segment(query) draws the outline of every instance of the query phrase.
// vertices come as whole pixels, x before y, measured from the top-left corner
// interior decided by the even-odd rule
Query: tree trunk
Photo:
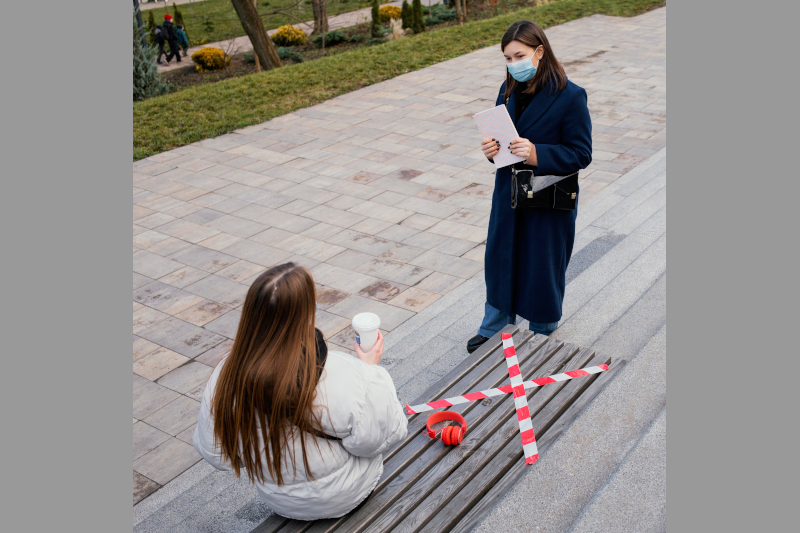
[[[254,58],[256,70],[257,74],[261,72],[260,61],[258,55],[254,53]],[[253,3],[257,11],[257,0],[253,0]]]
[[[313,11],[314,15],[314,27],[311,35],[316,35],[322,33],[327,33],[329,30],[327,12],[327,0],[312,0]]]
[[[454,2],[457,14],[457,21],[459,25],[463,25],[462,11],[461,4],[461,0],[454,0]]]
[[[231,0],[242,26],[253,45],[254,53],[260,59],[261,67],[267,70],[281,67],[282,64],[274,44],[265,29],[262,21],[256,10],[255,6],[251,0]]]
[[[463,15],[463,21],[466,22],[467,16],[467,0],[460,0],[462,1]]]

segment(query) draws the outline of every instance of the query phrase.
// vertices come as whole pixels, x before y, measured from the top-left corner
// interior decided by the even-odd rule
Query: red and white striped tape
[[[506,363],[507,363],[516,409],[526,463],[530,465],[534,464],[539,458],[538,452],[535,440],[535,436],[527,403],[525,388],[522,383],[521,372],[519,366],[512,335],[508,333],[502,333],[503,349]]]
[[[481,400],[493,396],[498,396],[512,393],[513,389],[511,385],[505,385],[500,387],[469,393],[459,396],[434,401],[413,406],[405,405],[406,412],[410,415],[463,403]],[[523,386],[527,390],[551,383],[555,383],[579,377],[595,374],[608,370],[608,366],[604,364],[571,371],[522,382]]]

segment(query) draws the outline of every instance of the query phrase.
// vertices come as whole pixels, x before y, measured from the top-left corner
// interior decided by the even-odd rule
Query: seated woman
[[[356,507],[374,490],[383,471],[382,454],[407,436],[407,421],[389,373],[378,365],[382,356],[383,338],[381,334],[374,348],[365,353],[355,344],[356,358],[338,351],[328,351],[321,332],[315,328],[315,286],[310,273],[303,267],[289,263],[269,269],[257,278],[248,291],[232,350],[216,367],[206,386],[192,443],[204,459],[220,470],[234,470],[239,477],[243,469],[266,504],[280,516],[305,520],[340,517]]]

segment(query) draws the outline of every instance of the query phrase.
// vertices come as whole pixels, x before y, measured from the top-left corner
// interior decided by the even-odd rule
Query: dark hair
[[[535,49],[541,45],[545,47],[535,75],[532,79],[526,82],[527,86],[522,91],[527,94],[534,93],[548,84],[553,78],[556,82],[556,89],[561,92],[566,86],[567,78],[563,68],[554,55],[543,29],[537,24],[531,21],[521,20],[512,24],[503,36],[501,43],[501,50],[505,50],[506,46],[513,41],[518,41]],[[516,88],[518,82],[507,72],[506,88],[504,96],[507,100]]]
[[[306,476],[313,481],[307,457],[306,440],[309,434],[322,434],[320,420],[312,409],[319,377],[316,353],[315,316],[315,284],[308,270],[292,262],[267,269],[254,281],[247,293],[233,346],[219,376],[213,397],[211,410],[214,422],[215,442],[219,443],[223,457],[229,460],[238,478],[243,468],[251,482],[257,479],[263,482],[266,477],[264,462],[269,475],[279,487],[283,485],[282,464],[288,452],[296,474],[293,440],[299,436]]]

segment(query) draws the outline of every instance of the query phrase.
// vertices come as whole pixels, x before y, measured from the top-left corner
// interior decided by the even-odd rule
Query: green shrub
[[[344,33],[339,30],[336,30],[325,33],[325,47],[334,46],[349,41],[349,39]],[[319,34],[312,39],[313,44],[318,47],[322,47],[322,34]]]
[[[155,46],[155,27],[156,25],[153,13],[153,10],[149,10],[148,15],[148,19],[146,25],[147,30],[148,34],[148,43]]]
[[[403,0],[402,9],[401,7],[402,29],[407,29],[412,28],[413,22],[413,15],[411,7],[407,0]]]
[[[412,28],[415,34],[421,33],[425,30],[425,26],[423,18],[422,10],[422,6],[420,0],[413,0],[412,7]]]
[[[381,27],[378,0],[372,0],[371,16],[372,20],[370,25],[371,35],[373,39],[380,37],[379,31]]]
[[[162,82],[155,63],[155,59],[157,54],[157,50],[153,45],[142,46],[141,40],[141,36],[134,10],[133,27],[133,101],[139,101],[156,96],[159,96],[170,92],[170,86]]]
[[[173,21],[176,27],[180,25],[184,26],[184,31],[187,36],[187,40],[190,40],[185,25],[183,17],[181,11],[177,7],[173,1],[173,15],[174,19]]]
[[[427,15],[433,18],[438,18],[444,21],[455,19],[457,15],[455,8],[449,8],[443,4],[435,4],[430,7],[422,6],[422,11],[423,15]]]
[[[278,47],[277,50],[279,56],[281,60],[290,60],[296,63],[300,63],[304,61],[304,57],[299,53],[295,51],[290,47]]]
[[[305,44],[307,41],[307,35],[301,30],[292,26],[287,24],[278,28],[278,29],[271,37],[274,43],[279,46],[297,46]]]
[[[350,42],[354,43],[358,43],[362,41],[363,41],[364,37],[363,35],[357,35],[359,34],[351,36],[350,38]]]
[[[368,43],[369,45],[373,45],[382,44],[387,42],[389,42],[384,39],[380,38],[372,38]]]
[[[291,60],[295,63],[300,63],[304,61],[304,57],[299,53],[295,52],[292,47],[278,47],[277,50],[279,56],[281,60]],[[247,52],[243,54],[243,56],[246,62],[250,64],[255,64],[255,56],[253,52]]]

